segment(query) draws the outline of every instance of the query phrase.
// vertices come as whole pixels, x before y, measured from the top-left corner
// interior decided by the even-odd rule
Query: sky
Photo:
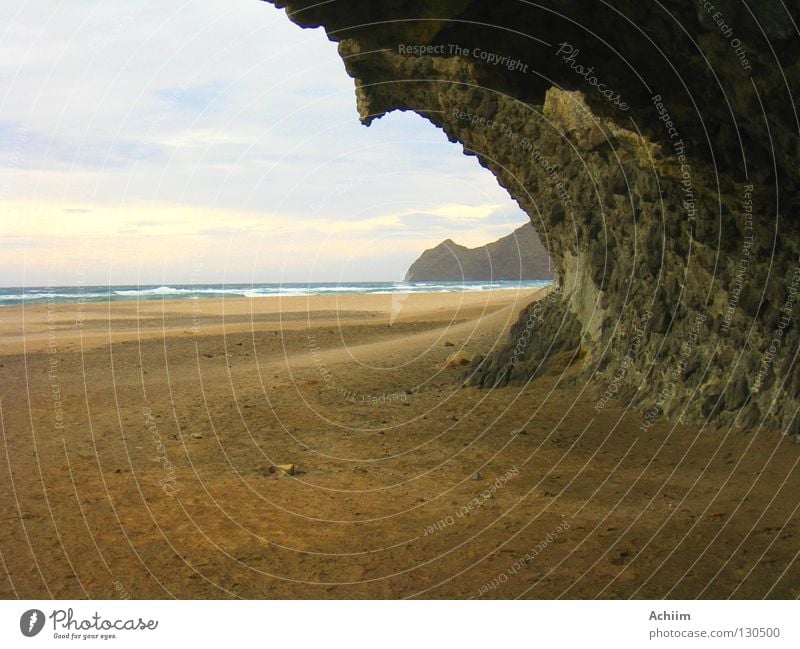
[[[301,30],[271,5],[255,0],[195,0],[171,2],[116,0],[4,0],[0,5],[0,286],[215,283],[399,281],[421,252],[449,237],[466,246],[481,245],[509,233],[528,219],[491,175],[434,126],[413,113],[391,113],[366,128],[358,122],[352,80],[322,29]]]

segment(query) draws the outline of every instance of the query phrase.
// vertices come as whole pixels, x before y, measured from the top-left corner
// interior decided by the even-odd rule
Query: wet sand
[[[569,384],[570,367],[557,368],[526,386],[485,391],[461,387],[462,366],[446,363],[451,354],[477,355],[503,343],[520,310],[543,292],[500,291],[400,296],[376,295],[38,305],[0,308],[0,408],[3,447],[0,462],[0,596],[31,598],[478,598],[751,598],[800,597],[798,507],[800,446],[770,430],[700,429],[661,422],[640,431],[641,414],[614,404],[597,413],[594,407],[600,386]],[[274,467],[294,463],[294,476]]]

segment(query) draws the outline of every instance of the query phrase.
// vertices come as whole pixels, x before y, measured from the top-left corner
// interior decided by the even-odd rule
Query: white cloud
[[[425,120],[409,113],[388,115],[366,130],[356,119],[353,82],[322,30],[300,30],[267,3],[194,0],[177,4],[102,0],[63,3],[55,0],[7,0],[0,4],[0,85],[4,90],[0,136],[0,231],[6,239],[0,263],[0,283],[45,282],[55,271],[71,277],[76,262],[99,279],[108,275],[108,262],[122,281],[147,261],[149,272],[179,278],[199,246],[206,250],[204,282],[227,273],[246,277],[257,258],[262,278],[279,276],[283,257],[296,276],[303,275],[297,259],[320,258],[314,273],[360,272],[362,280],[400,277],[420,251],[447,237],[475,246],[506,233],[526,219],[488,172]],[[263,260],[258,250],[270,251]]]
[[[445,218],[453,220],[480,220],[488,218],[495,212],[503,207],[500,203],[488,203],[479,205],[449,204],[431,210],[430,213]]]

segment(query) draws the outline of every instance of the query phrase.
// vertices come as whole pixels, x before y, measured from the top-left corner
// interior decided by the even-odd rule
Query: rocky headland
[[[448,239],[434,247],[425,251],[409,268],[405,277],[405,281],[442,281],[543,280],[552,278],[552,271],[549,256],[534,228],[529,224],[525,224],[510,234],[486,245],[474,248],[468,248]]]

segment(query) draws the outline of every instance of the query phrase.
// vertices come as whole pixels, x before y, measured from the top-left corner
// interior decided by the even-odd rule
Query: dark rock
[[[356,80],[357,111],[365,125],[393,110],[412,110],[429,120],[487,169],[530,216],[553,263],[557,283],[550,296],[523,310],[505,345],[469,367],[463,380],[482,387],[500,387],[567,368],[602,391],[622,367],[626,369],[615,385],[652,419],[680,414],[687,423],[719,422],[758,426],[762,412],[776,431],[789,426],[800,404],[800,369],[792,354],[800,345],[800,326],[785,327],[775,358],[767,355],[786,302],[800,248],[800,222],[792,216],[800,203],[799,140],[792,93],[800,87],[800,49],[792,21],[797,19],[797,3],[714,1],[731,31],[728,35],[711,14],[695,0],[670,0],[667,11],[654,11],[649,3],[621,0],[610,5],[582,0],[541,0],[537,3],[442,0],[423,3],[350,1],[272,0],[302,26],[323,26],[338,46],[348,73]],[[527,73],[465,55],[417,55],[399,52],[399,44],[433,45],[452,44],[507,56],[530,66]],[[564,43],[626,106],[611,101],[557,53]],[[643,324],[635,354],[630,354],[630,334],[621,324]],[[745,197],[751,195],[752,220],[745,221]],[[734,315],[730,328],[720,326],[729,307]],[[724,377],[743,368],[728,388]],[[499,129],[465,116],[490,119]],[[741,260],[745,260],[745,276],[736,278]],[[464,252],[451,243],[450,257]]]
[[[459,281],[552,279],[551,260],[532,225],[526,224],[517,229],[513,233],[482,247],[471,249],[457,244],[449,239],[435,247],[424,252],[411,266],[406,274],[405,281]]]

